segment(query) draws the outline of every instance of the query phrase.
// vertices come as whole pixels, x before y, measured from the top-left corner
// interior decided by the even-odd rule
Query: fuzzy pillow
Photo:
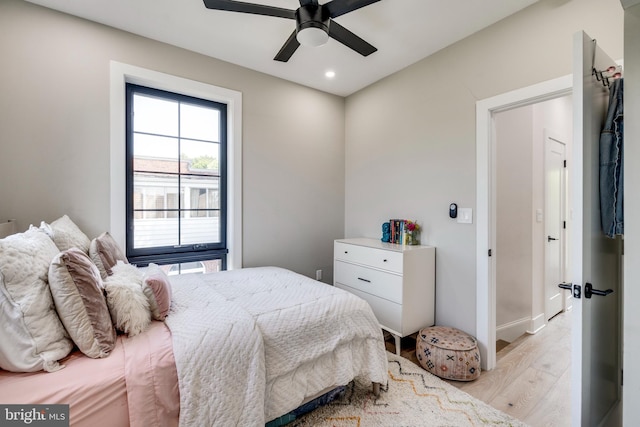
[[[92,260],[100,272],[102,279],[105,279],[112,274],[112,267],[115,266],[118,261],[122,261],[124,263],[128,263],[128,260],[113,237],[107,232],[105,232],[90,242],[89,254]]]
[[[134,336],[142,332],[147,328],[151,321],[151,313],[148,299],[143,292],[142,285],[142,273],[133,265],[120,261],[112,267],[112,274],[104,280],[104,285],[106,293],[108,307],[113,323],[117,329],[131,336]]]
[[[51,263],[48,274],[50,287],[58,314],[67,331],[82,353],[92,358],[100,358],[107,357],[115,347],[116,335],[103,292],[103,283],[97,268],[83,251],[77,248],[72,248],[58,254]]]
[[[60,251],[65,251],[73,247],[79,248],[81,250],[86,254],[88,254],[90,245],[90,240],[68,216],[65,215],[49,224],[48,224],[43,221],[40,228],[51,237]]]
[[[52,372],[62,368],[58,361],[68,355],[72,349],[73,345],[56,312],[47,279],[50,261],[57,255],[58,250],[51,238],[38,228],[32,228],[25,232],[16,234],[0,240],[0,325],[0,368],[15,372],[33,372],[41,370]]]
[[[163,321],[166,317],[170,309],[171,303],[172,293],[169,279],[165,272],[157,265],[152,263],[148,267],[145,272],[143,278],[143,291],[149,302],[153,319]]]

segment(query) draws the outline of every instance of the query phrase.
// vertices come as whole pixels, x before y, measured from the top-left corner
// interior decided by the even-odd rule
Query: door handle
[[[557,286],[563,289],[571,290],[572,292],[573,297],[578,299],[581,298],[581,287],[578,285],[574,285],[571,283],[562,282],[564,283],[557,284],[559,285]]]
[[[559,240],[556,238],[554,238],[550,236],[548,236],[548,242]]]
[[[584,294],[585,298],[591,298],[592,295],[605,296],[606,296],[614,292],[612,289],[608,289],[604,291],[596,289],[594,289],[591,283],[586,283],[584,289]]]

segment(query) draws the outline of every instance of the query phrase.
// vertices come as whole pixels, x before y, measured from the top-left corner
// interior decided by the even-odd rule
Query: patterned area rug
[[[446,426],[450,427],[469,426],[512,426],[525,427],[525,424],[448,384],[406,359],[387,352],[389,361],[389,381],[387,387],[382,388],[380,395],[377,399],[371,392],[371,384],[356,380],[347,387],[344,396],[294,421],[290,426],[361,427],[378,426],[391,427]]]

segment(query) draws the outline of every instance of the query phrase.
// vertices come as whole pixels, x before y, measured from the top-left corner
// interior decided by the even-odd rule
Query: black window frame
[[[227,270],[227,256],[228,252],[227,241],[227,149],[228,142],[227,121],[227,104],[131,83],[126,83],[126,239],[126,256],[130,263],[145,267],[148,263],[165,264],[177,264],[196,261],[221,260],[221,270]],[[133,141],[133,98],[135,94],[143,94],[190,104],[216,108],[220,113],[220,135],[219,182],[220,207],[219,211],[220,231],[220,242],[201,243],[184,245],[143,248],[134,248],[134,164]],[[178,196],[179,206],[177,210],[179,220],[182,209]],[[180,170],[175,175],[184,175]]]

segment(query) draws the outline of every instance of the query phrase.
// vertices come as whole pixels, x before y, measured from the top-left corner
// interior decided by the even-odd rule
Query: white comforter
[[[281,268],[265,267],[231,271],[206,275],[188,275],[172,278],[173,296],[172,311],[166,321],[172,333],[179,383],[181,405],[180,422],[181,426],[210,425],[264,426],[265,422],[287,413],[301,404],[303,400],[331,386],[344,385],[357,376],[373,382],[385,384],[387,380],[387,360],[381,330],[368,304],[361,299],[344,291]]]

